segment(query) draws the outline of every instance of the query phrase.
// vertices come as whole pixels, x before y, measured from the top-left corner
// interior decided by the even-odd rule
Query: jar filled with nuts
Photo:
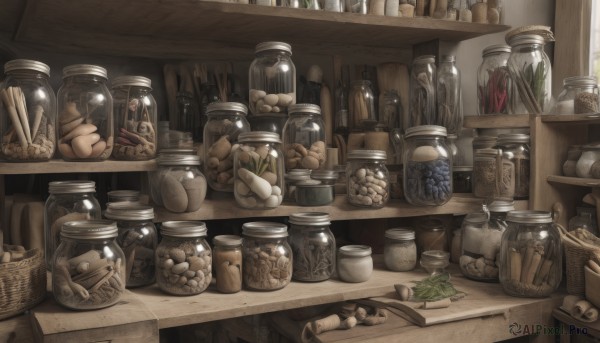
[[[291,58],[292,50],[289,44],[281,42],[263,42],[256,45],[255,50],[255,58],[249,68],[249,103],[250,111],[255,115],[260,114],[271,113],[280,114],[284,116],[289,105],[296,103],[296,70],[293,62]]]
[[[156,282],[161,291],[175,295],[193,295],[201,293],[209,286],[212,278],[212,253],[209,245],[206,240],[207,230],[205,223],[198,221],[168,221],[162,223],[161,230],[162,239],[156,250]]]
[[[207,106],[206,112],[208,120],[204,127],[203,141],[205,146],[204,153],[204,171],[207,178],[209,186],[216,191],[222,191],[233,192],[233,158],[235,150],[239,147],[237,141],[240,133],[250,131],[250,125],[246,119],[247,108],[244,104],[235,102],[213,102]]]
[[[216,276],[216,287],[219,292],[226,293],[234,293],[239,292],[242,288],[242,238],[235,235],[218,235],[213,238],[214,269]]]
[[[347,199],[350,204],[357,206],[371,208],[380,208],[385,206],[389,199],[389,173],[385,164],[387,157],[386,152],[381,150],[355,150],[348,153],[346,170],[347,180]]]
[[[243,208],[254,209],[266,209],[275,208],[281,204],[284,190],[283,155],[281,151],[281,141],[276,133],[260,131],[241,133],[238,138],[240,146],[234,156],[234,193],[237,204]]]
[[[304,169],[315,170],[320,168],[326,162],[326,146],[325,129],[320,107],[313,104],[295,104],[288,107],[289,118],[284,126],[282,138],[284,143],[285,163],[285,167],[287,171],[294,169]]]
[[[273,222],[249,222],[243,224],[243,277],[244,285],[250,289],[261,291],[269,291],[281,289],[288,285],[291,281],[293,269],[293,257],[291,248],[287,241],[288,234],[286,225]]]

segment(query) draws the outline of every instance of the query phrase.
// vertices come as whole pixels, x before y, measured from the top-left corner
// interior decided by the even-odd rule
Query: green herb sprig
[[[450,278],[448,274],[438,274],[426,278],[420,281],[412,281],[416,285],[412,287],[414,294],[414,298],[423,301],[435,301],[455,296],[459,293],[449,281]]]

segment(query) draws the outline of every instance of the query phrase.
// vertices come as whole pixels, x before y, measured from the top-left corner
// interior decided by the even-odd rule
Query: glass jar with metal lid
[[[596,77],[592,76],[574,76],[563,79],[563,88],[557,99],[554,110],[551,112],[554,114],[564,114],[568,115],[572,114],[589,113],[597,113],[600,109],[599,100],[600,102],[599,90]]]
[[[286,225],[274,222],[248,222],[243,224],[242,228],[243,244],[243,280],[246,287],[253,290],[264,291],[268,291],[277,290],[283,288],[289,284],[291,280],[293,271],[293,256],[291,248],[287,240],[288,234]]]
[[[61,305],[73,310],[88,310],[104,308],[116,304],[120,299],[125,290],[125,256],[115,239],[118,234],[118,230],[114,222],[106,220],[84,220],[82,221],[71,221],[64,223],[61,232],[61,242],[54,254],[54,267],[52,281],[52,289],[55,300]]]
[[[515,175],[515,184],[514,199],[527,199],[529,196],[530,172],[530,136],[526,134],[502,134],[498,136],[497,145],[514,165]]]
[[[389,229],[385,231],[384,251],[384,263],[387,268],[393,271],[409,271],[415,268],[417,260],[417,249],[415,241],[415,231],[409,228],[397,228],[393,229]]]
[[[492,282],[498,280],[498,270],[496,258],[499,251],[501,238],[504,228],[491,227],[490,223],[490,213],[484,204],[484,213],[469,213],[464,219],[462,225],[462,246],[459,264],[462,273],[468,278],[479,281],[488,281]]]
[[[499,44],[486,47],[482,53],[482,61],[477,72],[478,115],[490,115],[509,114],[511,101],[514,91],[507,65],[511,50],[511,47],[505,44]]]
[[[105,218],[116,221],[118,232],[117,242],[125,254],[126,260],[126,287],[136,287],[148,285],[154,283],[155,279],[155,251],[158,242],[156,228],[153,222],[154,216],[153,207],[134,203],[125,202],[109,203],[104,214]]]
[[[56,96],[49,82],[50,72],[50,67],[44,63],[32,60],[18,59],[5,63],[4,70],[6,77],[0,87],[0,133],[2,133],[2,138],[0,157],[5,160],[14,162],[47,161],[53,157],[56,147]]]
[[[352,132],[361,132],[374,127],[377,123],[377,114],[375,111],[375,102],[376,100],[373,91],[373,86],[369,80],[355,80],[351,82],[351,86],[349,92],[349,130]]]
[[[107,192],[108,203],[125,202],[129,202],[138,203],[140,200],[140,191],[134,190],[115,190]]]
[[[445,127],[449,134],[458,135],[463,126],[463,114],[461,84],[461,72],[456,66],[456,59],[454,55],[443,55],[440,61],[437,71],[437,87],[436,91],[437,107],[437,116],[434,121],[427,124],[439,125]]]
[[[387,158],[386,152],[381,150],[355,150],[348,153],[346,167],[347,189],[347,199],[350,204],[357,206],[371,208],[380,208],[385,206],[389,199],[389,172],[385,165]]]
[[[410,204],[424,206],[437,206],[442,205],[449,201],[453,194],[452,179],[452,154],[446,142],[446,128],[434,125],[425,125],[408,128],[405,137],[404,168],[404,174],[403,178],[405,197]]]
[[[237,204],[242,207],[250,209],[264,209],[275,208],[281,204],[284,191],[284,166],[283,155],[281,151],[281,141],[278,134],[264,131],[242,132],[238,137],[239,147],[234,156],[234,193]]]
[[[335,238],[329,228],[330,222],[330,216],[326,213],[316,212],[293,213],[289,217],[290,228],[289,233],[289,242],[294,256],[293,265],[293,272],[292,276],[294,280],[312,282],[323,281],[328,279],[335,273],[336,253],[336,243]]]
[[[166,293],[176,295],[194,295],[203,292],[209,285],[212,279],[212,251],[206,239],[207,231],[205,223],[200,221],[168,221],[162,223],[160,231],[162,238],[156,249],[155,261],[156,267],[156,282],[159,289]]]
[[[432,276],[443,274],[449,274],[446,268],[449,264],[450,257],[450,253],[446,251],[438,250],[428,250],[421,253],[420,265]]]
[[[95,196],[95,181],[54,181],[49,183],[49,196],[45,202],[44,217],[45,252],[46,264],[48,269],[52,271],[53,255],[60,242],[60,234],[63,224],[70,221],[101,219],[101,207]]]
[[[509,158],[508,154],[504,153],[501,149],[480,149],[475,151],[474,157],[472,183],[473,181],[473,194],[477,197],[489,199],[509,200],[513,200],[515,191],[515,168],[514,164]]]
[[[213,238],[213,259],[214,269],[216,276],[216,287],[219,292],[224,293],[234,293],[239,292],[242,288],[242,263],[243,259],[242,246],[242,238],[235,235],[218,235]]]
[[[288,106],[296,103],[296,70],[293,62],[291,58],[292,50],[289,44],[281,42],[263,42],[256,45],[255,50],[255,58],[252,62],[249,68],[249,106],[252,114],[275,113],[285,114]]]
[[[474,137],[472,142],[473,152],[473,156],[475,155],[475,151],[480,149],[493,148],[497,145],[497,137],[495,136],[478,136]]]
[[[161,152],[157,160],[158,167],[157,170],[149,172],[150,191],[153,202],[160,206],[164,206],[169,211],[178,213],[185,212],[194,212],[200,208],[205,199],[207,190],[207,183],[205,178],[200,169],[200,157],[196,155],[170,154],[162,154]]]
[[[326,162],[326,140],[324,123],[321,114],[321,109],[318,105],[310,104],[293,104],[288,107],[288,112],[289,116],[284,126],[282,134],[282,138],[284,146],[285,162],[285,167],[287,171],[294,169],[304,169],[315,170],[320,168]]]
[[[448,229],[442,220],[435,216],[426,216],[417,219],[415,223],[416,239],[417,247],[419,253],[430,250],[434,250],[449,251],[448,243]]]
[[[339,174],[336,170],[319,169],[312,172],[311,171],[310,178],[312,179],[321,181],[321,183],[329,185],[335,185],[336,181],[338,180]]]
[[[412,67],[410,77],[410,116],[408,122],[410,127],[425,125],[436,125],[436,113],[436,73],[435,56],[431,55],[424,55],[415,58],[412,63]]]
[[[113,99],[107,86],[107,72],[105,68],[96,65],[76,64],[63,68],[63,81],[57,94],[58,104],[58,149],[63,159],[73,161],[92,161],[105,160],[109,158],[113,149]]]
[[[337,256],[337,276],[343,281],[353,283],[365,282],[369,280],[373,271],[373,264],[372,251],[371,247],[364,245],[346,245],[338,249]]]
[[[204,171],[208,180],[209,186],[216,191],[222,191],[233,192],[233,158],[235,150],[239,147],[238,142],[239,133],[250,132],[250,125],[246,119],[247,108],[244,104],[235,102],[212,102],[207,107],[206,114],[208,119],[204,127],[203,142],[205,147],[204,152]]]
[[[118,76],[112,82],[112,89],[114,101],[115,135],[116,137],[115,146],[112,154],[115,159],[124,160],[148,160],[154,158],[156,155],[158,139],[157,130],[157,105],[152,94],[151,79],[141,76]]]
[[[523,297],[547,297],[556,290],[561,282],[562,272],[562,250],[560,234],[552,219],[550,212],[540,211],[509,211],[506,218],[508,227],[502,237],[500,251],[500,282],[505,292],[509,295]]]

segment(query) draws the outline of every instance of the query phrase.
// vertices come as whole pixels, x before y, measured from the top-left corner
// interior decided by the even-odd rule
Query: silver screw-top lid
[[[519,35],[516,35],[510,38],[509,43],[510,46],[513,47],[521,45],[530,44],[539,44],[543,45],[545,44],[545,40],[542,36],[535,34],[523,34]]]
[[[571,77],[567,77],[563,79],[563,85],[567,86],[571,86],[590,87],[597,86],[597,81],[596,77],[592,76],[573,76]]]
[[[500,145],[511,143],[518,143],[529,144],[530,142],[530,136],[526,134],[512,133],[510,134],[502,134],[498,136],[497,140],[497,144]]]
[[[473,166],[453,166],[452,170],[454,171],[452,172],[468,172],[473,170]]]
[[[54,194],[66,194],[87,193],[91,193],[95,192],[95,181],[83,181],[75,180],[73,181],[53,181],[49,183],[49,193]]]
[[[4,68],[5,74],[15,70],[32,70],[40,72],[50,77],[50,67],[45,63],[33,60],[23,59],[15,59],[5,63]]]
[[[330,225],[330,217],[328,213],[320,212],[304,212],[300,213],[296,213],[290,214],[289,219],[289,223],[291,224],[307,226],[325,226]]]
[[[61,236],[66,238],[79,239],[108,239],[117,237],[118,233],[118,229],[115,222],[110,220],[81,220],[79,221],[72,221],[64,223],[61,229]]]
[[[165,166],[174,165],[199,165],[201,164],[200,160],[200,156],[196,155],[182,154],[165,154],[161,152],[157,160],[157,164],[160,166],[167,165]]]
[[[371,247],[364,245],[345,245],[347,246],[343,246],[338,249],[338,255],[342,255],[350,257],[363,257],[370,256],[372,252],[372,251]]]
[[[424,55],[414,58],[413,63],[414,64],[418,64],[435,63],[435,56],[433,55]]]
[[[278,223],[274,222],[260,221],[255,222],[248,222],[243,224],[242,228],[242,232],[244,236],[260,238],[280,238],[288,236],[287,227],[285,224]]]
[[[238,135],[238,143],[255,142],[264,142],[277,143],[281,143],[281,140],[279,134],[273,132],[263,131],[252,131],[248,132],[243,132]]]
[[[296,113],[301,114],[305,113],[316,114],[321,114],[321,110],[320,106],[314,104],[304,103],[300,103],[298,104],[293,104],[289,105],[287,109],[289,115],[296,114]]]
[[[508,45],[504,44],[495,44],[497,45],[492,45],[485,48],[482,52],[482,57],[485,57],[492,54],[501,53],[510,53],[512,48]]]
[[[111,202],[130,201],[139,201],[140,191],[134,190],[115,190],[107,192],[108,197]]]
[[[149,78],[142,76],[133,76],[130,75],[126,76],[121,76],[115,77],[112,81],[112,87],[114,88],[124,86],[134,86],[150,88],[151,90],[151,81]]]
[[[550,223],[554,220],[552,220],[551,212],[543,211],[521,210],[523,211],[511,211],[507,213],[506,221],[528,224],[535,224]]]
[[[447,137],[447,130],[445,127],[436,125],[422,125],[420,126],[416,126],[406,129],[405,134],[405,138],[417,136],[440,136]]]
[[[103,67],[95,65],[83,64],[74,64],[76,65],[71,65],[63,68],[63,79],[69,77],[77,75],[93,75],[101,77],[105,79],[108,78],[107,74],[107,70]]]
[[[241,246],[242,244],[242,239],[240,236],[234,235],[218,235],[213,238],[213,245],[216,246],[234,247]]]
[[[488,217],[486,213],[469,213],[469,214],[465,216],[464,221],[471,224],[480,225],[488,221]]]
[[[207,235],[207,228],[205,223],[201,221],[167,221],[162,223],[160,231],[162,235],[166,236],[175,237],[203,237]]]
[[[159,154],[166,154],[164,155],[171,154],[175,154],[192,155],[196,155],[196,150],[192,148],[163,148],[159,150]]]
[[[333,170],[328,170],[322,169],[324,170],[315,170],[310,174],[311,178],[319,180],[337,180],[339,174],[337,171]]]
[[[109,219],[116,220],[130,220],[134,221],[139,220],[151,220],[154,218],[154,214],[153,207],[129,202],[116,202],[112,203],[108,203],[104,216]]]
[[[514,201],[494,200],[489,204],[488,203],[487,207],[490,212],[506,212],[513,211],[514,209]]]
[[[311,174],[311,170],[309,169],[293,169],[287,172],[284,176],[286,180],[295,181],[303,180],[307,180],[310,179]]]
[[[415,231],[411,229],[405,228],[394,228],[386,230],[384,236],[391,239],[396,240],[414,240],[415,238]]]
[[[291,45],[287,43],[281,42],[270,41],[268,42],[262,42],[256,45],[255,49],[255,53],[268,50],[281,50],[287,52],[291,55],[292,53]]]
[[[360,150],[355,150],[348,152],[347,159],[357,159],[378,160],[387,160],[387,155],[386,151],[380,150],[366,150],[358,149]]]
[[[456,62],[456,58],[455,55],[442,55],[440,61],[442,63],[446,62],[447,63],[451,63]]]
[[[213,102],[208,104],[206,110],[206,115],[211,114],[211,112],[220,111],[232,111],[241,112],[240,115],[245,115],[249,112],[247,106],[241,103],[235,102]]]

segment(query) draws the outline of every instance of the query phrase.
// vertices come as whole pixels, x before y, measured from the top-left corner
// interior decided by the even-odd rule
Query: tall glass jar
[[[453,195],[452,176],[452,154],[446,142],[446,128],[433,125],[423,125],[410,128],[406,130],[404,155],[403,159],[404,167],[403,181],[406,200],[413,205],[428,206],[437,206],[445,204]]]
[[[521,297],[546,297],[556,290],[560,284],[562,273],[562,250],[560,233],[552,221],[551,213],[542,211],[510,211],[507,216],[508,227],[502,237],[500,251],[500,258],[499,262],[500,270],[499,278],[505,292],[510,295]]]
[[[388,90],[380,97],[379,106],[379,123],[387,129],[390,130],[394,129],[398,129],[402,132],[404,132],[403,117],[401,102],[400,98],[396,90]]]
[[[486,47],[481,54],[483,59],[477,71],[478,111],[478,115],[489,115],[510,114],[510,103],[513,96],[513,89],[512,82],[507,65],[511,50],[510,46],[503,44],[499,44]]]
[[[112,156],[116,159],[123,160],[147,160],[155,157],[157,149],[157,106],[152,93],[151,80],[142,76],[121,76],[115,78],[112,83],[112,87],[114,102],[115,134],[117,136]]]
[[[194,128],[194,122],[199,115],[198,107],[191,92],[181,91],[177,93],[176,97],[177,113],[177,125],[175,129],[182,132],[193,132]]]
[[[356,80],[351,82],[351,87],[349,93],[349,97],[348,101],[349,107],[349,114],[350,118],[349,129],[352,132],[362,131],[376,125],[377,121],[375,109],[375,99],[371,82],[367,80]]]
[[[52,287],[55,300],[61,305],[74,310],[88,310],[104,308],[116,304],[120,299],[125,290],[125,255],[116,242],[117,228],[114,222],[105,220],[85,220],[83,221],[71,221],[64,224],[61,233],[61,242],[54,255],[54,268],[52,280]]]
[[[497,145],[514,165],[515,175],[515,184],[514,199],[527,199],[529,196],[530,172],[530,136],[525,134],[502,134],[498,136]]]
[[[568,77],[563,80],[563,88],[557,99],[553,113],[554,114],[566,114],[595,113],[600,111],[600,99],[599,90],[596,77],[592,76],[576,76],[572,77]]]
[[[329,228],[330,222],[329,214],[318,212],[307,212],[305,213],[295,213],[290,215],[289,220],[290,225],[289,242],[294,257],[293,264],[293,279],[299,281],[314,282],[323,281],[328,279],[335,273],[336,249],[336,243],[335,238]]]
[[[224,293],[238,293],[242,288],[242,238],[235,235],[218,235],[213,238],[213,259],[214,269],[216,276],[216,287],[219,292]]]
[[[158,167],[157,170],[149,172],[150,192],[153,202],[160,206],[164,206],[168,210],[175,213],[188,212],[194,212],[200,208],[205,199],[207,190],[207,184],[206,179],[200,170],[200,157],[196,155],[172,154],[161,154],[157,160]]]
[[[292,50],[289,44],[281,42],[263,42],[256,45],[255,50],[255,58],[252,62],[249,69],[249,106],[252,114],[273,113],[278,113],[285,114],[288,106],[292,104],[296,103],[296,70],[293,62],[291,58]]]
[[[515,83],[518,90],[520,101],[527,113],[536,114],[540,114],[549,112],[549,107],[552,94],[551,90],[552,80],[552,73],[550,60],[543,49],[545,41],[542,36],[534,34],[520,34],[510,38],[509,43],[512,49],[508,61],[508,65],[510,74]],[[516,107],[517,111],[513,110],[513,113],[519,113],[519,103]]]
[[[355,150],[348,153],[346,166],[347,194],[346,198],[350,204],[361,207],[372,208],[381,208],[385,206],[389,199],[390,183],[389,176],[389,172],[385,164],[387,159],[387,155],[385,151],[377,150]]]
[[[0,109],[0,131],[2,135],[2,140],[0,157],[5,160],[13,162],[46,161],[52,158],[56,147],[55,125],[56,117],[56,99],[55,94],[49,82],[50,70],[49,66],[41,62],[30,60],[19,59],[7,62],[4,66],[6,77],[0,87],[0,98],[2,105]]]
[[[373,269],[373,264],[372,251],[371,247],[364,245],[346,245],[338,249],[337,256],[337,274],[340,279],[345,282],[356,283],[368,281],[372,275]]]
[[[159,289],[166,293],[176,295],[193,295],[202,293],[209,285],[212,279],[212,252],[208,243],[205,238],[207,234],[207,229],[204,222],[196,221],[168,221],[162,223],[160,232],[162,239],[157,247],[155,256],[156,270],[156,282]]]
[[[283,288],[289,284],[291,280],[293,271],[293,256],[291,248],[286,239],[288,235],[287,226],[283,224],[272,222],[248,222],[243,224],[242,229],[243,239],[243,280],[246,287],[253,290],[262,291],[271,291]]]
[[[284,166],[283,155],[281,151],[281,141],[278,134],[264,131],[242,132],[238,137],[239,147],[234,156],[234,193],[237,204],[243,208],[254,209],[267,209],[279,207],[283,199],[284,187]]]
[[[52,270],[53,258],[54,253],[60,242],[60,233],[65,222],[74,221],[101,219],[101,207],[95,196],[95,181],[54,181],[49,183],[49,196],[45,202],[44,217],[45,247],[45,253],[46,265],[49,270]]]
[[[500,248],[501,237],[505,227],[492,227],[490,224],[490,213],[484,204],[484,213],[469,213],[462,222],[462,252],[459,260],[459,264],[461,271],[467,278],[479,281],[488,281],[492,282],[498,280],[498,270],[496,258]]]
[[[204,168],[208,183],[211,188],[216,191],[222,191],[233,192],[233,156],[239,145],[237,141],[240,133],[250,131],[250,125],[246,119],[247,108],[244,104],[235,102],[215,102],[208,105],[206,113],[208,119],[204,127],[203,142],[205,147],[204,152]]]
[[[326,135],[320,106],[312,104],[295,104],[288,107],[289,117],[284,126],[282,139],[283,139],[285,159],[285,167],[287,171],[294,169],[304,169],[315,170],[320,168],[326,162]]]
[[[424,55],[413,59],[410,80],[410,116],[408,122],[410,127],[425,125],[436,125],[436,92],[437,72],[435,62],[435,56],[431,55]]]
[[[472,182],[473,182],[473,194],[477,197],[489,199],[508,200],[513,200],[515,191],[515,167],[513,162],[509,159],[508,154],[504,153],[501,149],[480,149],[475,152],[474,158]]]
[[[458,135],[462,129],[463,117],[461,83],[461,74],[456,65],[456,59],[452,54],[447,56],[442,56],[437,73],[437,88],[436,92],[437,102],[437,116],[435,122],[430,124],[438,125],[446,127],[448,134],[453,134]]]
[[[153,207],[134,203],[122,202],[117,203],[110,203],[107,207],[104,216],[108,219],[116,221],[118,232],[117,242],[125,254],[126,262],[126,287],[138,287],[152,284],[155,280],[155,252],[158,240],[156,228],[153,222],[154,216]]]
[[[415,268],[417,260],[417,249],[415,241],[415,233],[413,229],[396,228],[394,229],[389,229],[385,231],[384,251],[384,262],[387,269],[394,271],[409,271]]]

